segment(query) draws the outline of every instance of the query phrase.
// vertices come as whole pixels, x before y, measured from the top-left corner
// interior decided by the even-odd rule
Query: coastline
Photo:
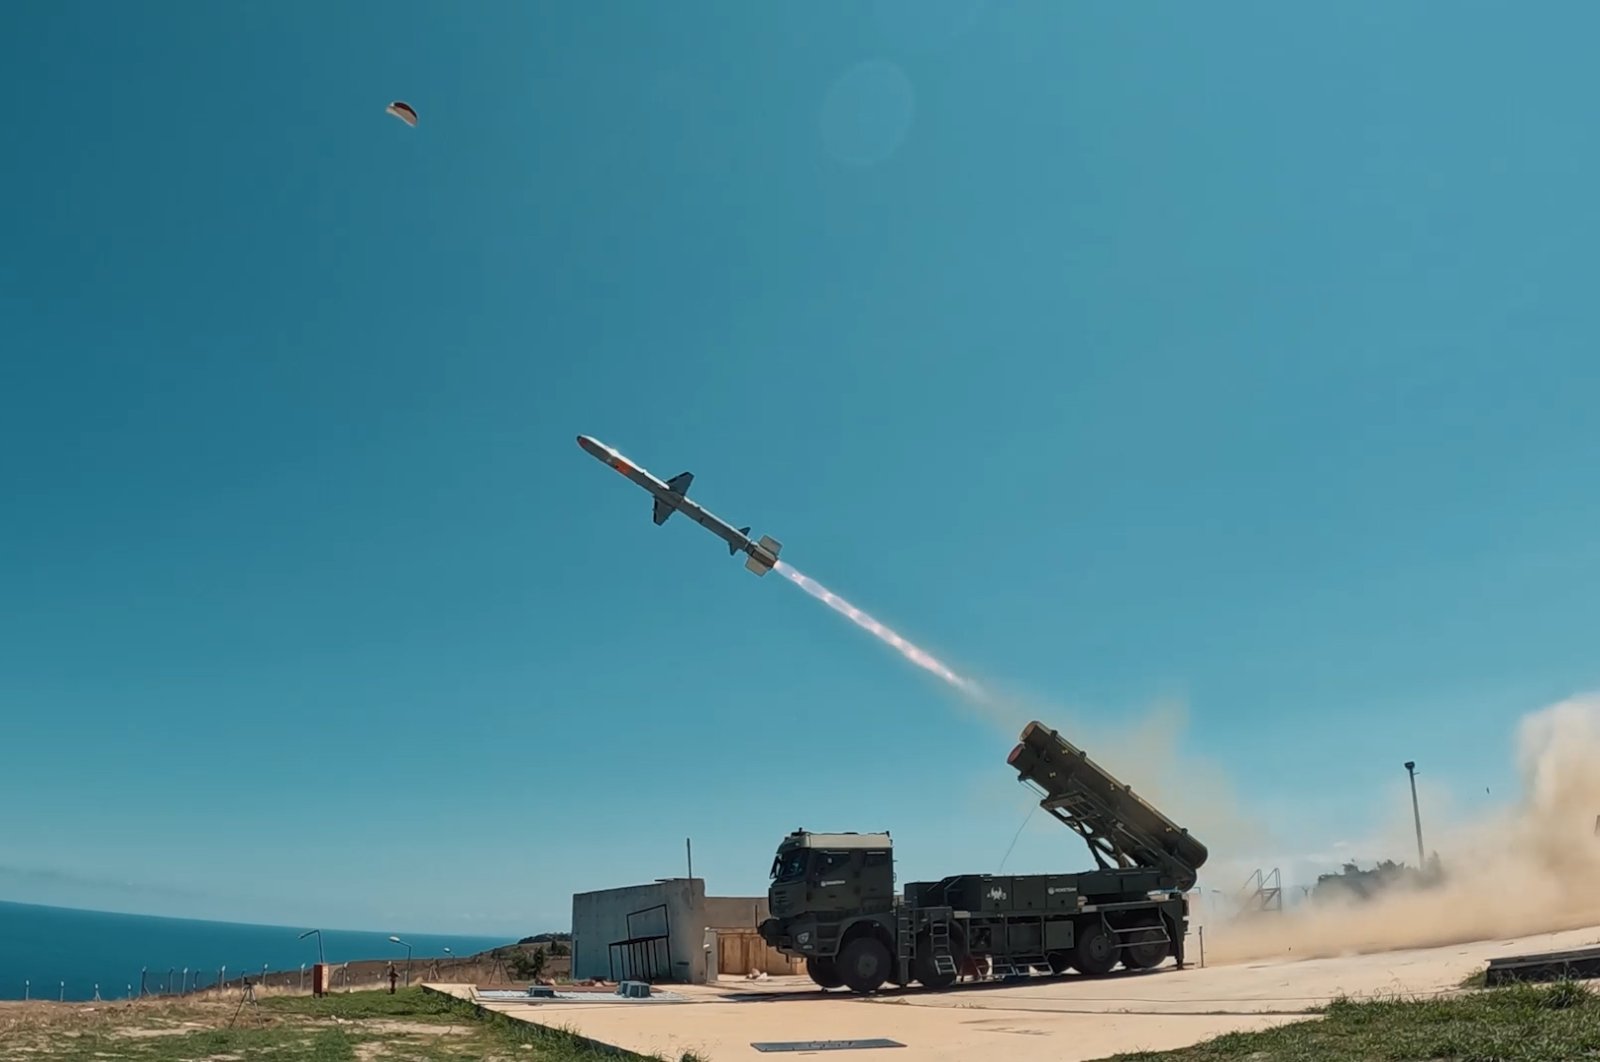
[[[509,957],[522,933],[491,936],[301,928],[129,914],[0,900],[0,1000],[65,1002],[190,995],[225,984],[238,988],[246,976],[259,985],[263,972],[274,987],[290,988],[299,982],[302,965],[309,987],[311,966],[324,955],[330,967],[355,985],[374,987],[391,960],[403,965],[409,944],[413,984],[434,962],[448,968],[498,951]]]
[[[519,952],[530,956],[540,947],[546,948],[546,964],[539,980],[547,982],[566,982],[570,974],[570,955],[550,956],[547,944],[513,944],[466,956],[444,955],[412,956],[408,972],[406,959],[362,959],[330,964],[330,995],[389,988],[388,975],[391,965],[399,976],[397,987],[414,987],[426,981],[469,983],[485,989],[521,990],[536,982],[529,978],[516,977],[510,961]],[[144,985],[132,984],[120,992],[99,994],[98,1001],[115,1002],[133,999],[208,1000],[239,997],[247,983],[257,996],[312,994],[312,962],[301,967],[241,973],[184,990],[165,984],[165,976],[146,975]],[[97,1001],[36,996],[26,1000],[4,1000],[0,1003],[49,1003],[67,1006]]]

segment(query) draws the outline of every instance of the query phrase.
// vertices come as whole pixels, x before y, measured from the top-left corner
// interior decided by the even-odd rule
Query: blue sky
[[[0,799],[9,810],[0,898],[254,920],[518,932],[565,921],[570,892],[680,873],[686,835],[714,892],[760,891],[774,843],[791,827],[894,830],[905,879],[996,866],[1026,812],[1002,762],[1013,738],[792,585],[753,576],[691,523],[650,524],[648,498],[575,447],[577,433],[595,434],[663,477],[692,469],[704,505],[783,540],[787,559],[978,681],[1018,691],[1063,731],[1111,735],[1090,753],[1138,777],[1137,744],[1114,736],[1160,703],[1185,706],[1177,753],[1224,776],[1291,854],[1370,833],[1393,808],[1407,758],[1470,806],[1515,788],[1507,742],[1520,715],[1596,683],[1592,594],[1600,567],[1592,251],[1600,234],[1592,6],[1364,3],[1321,12],[1280,4],[845,3],[107,4],[13,3],[0,18],[0,86],[10,102],[0,235],[0,587]],[[1070,869],[1088,861],[1064,830],[1028,830],[1007,867]],[[382,113],[392,97],[418,108],[417,130]]]

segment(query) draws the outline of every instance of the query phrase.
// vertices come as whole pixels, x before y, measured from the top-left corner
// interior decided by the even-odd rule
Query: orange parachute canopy
[[[393,101],[386,108],[386,112],[405,122],[408,126],[416,127],[418,120],[417,113],[410,105],[402,101]]]

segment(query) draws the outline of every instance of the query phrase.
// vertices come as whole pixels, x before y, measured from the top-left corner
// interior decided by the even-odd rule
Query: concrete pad
[[[689,1050],[712,1062],[763,1057],[751,1046],[753,1042],[887,1037],[905,1044],[912,1058],[954,1062],[1003,1056],[1017,1062],[1089,1060],[1128,1047],[1155,1049],[1181,1046],[1238,1028],[1262,1028],[1294,1018],[1255,1015],[1247,1017],[1092,1015],[979,1011],[956,1007],[911,1007],[818,994],[815,999],[762,1002],[708,1002],[674,1007],[629,1009],[485,1003],[486,1008],[631,1051],[674,1059]]]
[[[1456,994],[1460,982],[1494,956],[1583,946],[1594,941],[1596,929],[1504,940],[1334,958],[1159,970],[1097,978],[1041,978],[1020,983],[967,985],[936,993],[915,988],[863,998],[842,992],[822,993],[804,977],[672,987],[685,1001],[671,1006],[593,1006],[559,1001],[480,1002],[489,1009],[635,1052],[673,1059],[690,1050],[713,1062],[760,1059],[752,1042],[889,1038],[907,1045],[884,1056],[968,1062],[975,1058],[1005,1058],[1010,1062],[1085,1062],[1125,1051],[1172,1049],[1234,1031],[1249,1031],[1306,1019],[1310,1011],[1338,997]],[[840,1055],[861,1058],[861,1050]]]

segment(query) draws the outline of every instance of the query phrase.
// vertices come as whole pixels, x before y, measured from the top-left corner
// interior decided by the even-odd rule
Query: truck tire
[[[1117,962],[1119,949],[1116,937],[1098,917],[1093,917],[1077,925],[1076,942],[1072,954],[1072,965],[1079,973],[1091,976],[1097,976],[1109,973]]]
[[[861,936],[849,942],[840,953],[838,961],[838,971],[845,985],[856,993],[869,994],[878,990],[887,980],[892,962],[892,957],[887,947],[876,936]]]
[[[808,974],[815,983],[824,990],[840,988],[844,983],[838,972],[836,960],[831,957],[808,957],[806,961],[806,969]]]
[[[1164,960],[1169,952],[1170,941],[1159,926],[1145,924],[1138,932],[1127,934],[1127,940],[1123,946],[1121,960],[1124,967],[1130,970],[1140,970],[1154,967]]]
[[[957,974],[952,972],[941,973],[936,969],[930,938],[925,934],[917,939],[916,953],[911,962],[913,976],[924,987],[935,990],[949,988],[957,979]]]

